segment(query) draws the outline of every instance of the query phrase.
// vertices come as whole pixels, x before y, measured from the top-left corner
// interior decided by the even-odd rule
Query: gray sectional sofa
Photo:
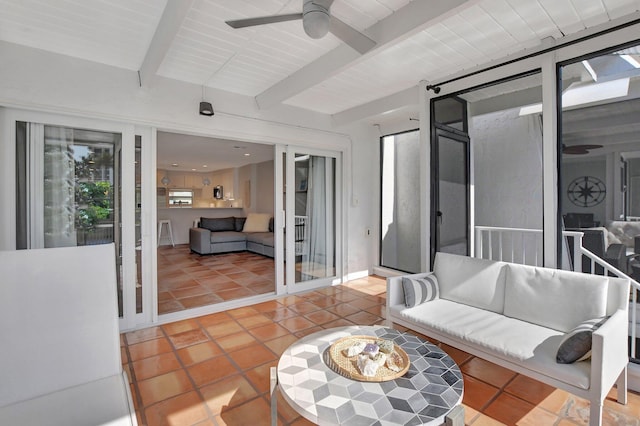
[[[270,257],[274,257],[274,246],[273,217],[269,223],[268,232],[243,232],[246,217],[207,218],[201,217],[197,227],[191,228],[189,233],[190,247],[191,251],[202,255],[219,253],[243,251],[248,251]]]

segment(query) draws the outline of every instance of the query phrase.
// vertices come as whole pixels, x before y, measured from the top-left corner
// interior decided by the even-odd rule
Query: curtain
[[[307,202],[306,215],[308,218],[308,242],[306,245],[306,253],[303,257],[302,273],[309,275],[308,279],[323,277],[327,276],[327,251],[328,243],[327,238],[329,234],[327,225],[329,221],[327,214],[327,188],[326,161],[325,157],[310,156],[307,186]]]
[[[74,133],[73,129],[50,126],[45,126],[44,137],[44,193],[43,214],[44,244],[45,248],[55,247],[76,246],[75,215],[75,165],[73,155],[73,145]]]

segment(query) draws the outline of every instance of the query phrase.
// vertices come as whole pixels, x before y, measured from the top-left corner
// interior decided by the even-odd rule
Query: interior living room
[[[392,424],[635,424],[640,416],[640,140],[637,138],[640,94],[640,8],[635,0],[527,2],[519,0],[420,2],[419,0],[356,0],[3,2],[0,50],[0,273],[4,305],[1,335],[11,348],[0,366],[11,384],[0,392],[0,418],[15,424],[46,415],[63,417],[112,395],[122,424],[315,424],[384,421]],[[436,404],[431,396],[418,407],[400,403],[393,383],[405,383],[400,375],[385,385],[356,382],[375,392],[377,405],[344,396],[339,386],[345,379],[320,384],[332,392],[302,392],[294,366],[299,345],[320,349],[329,335],[407,332],[395,341],[411,360],[404,364],[419,367],[429,357],[397,342],[403,339],[434,351],[430,359],[445,360]],[[534,290],[524,300],[503,291],[504,307],[498,309],[480,292],[489,288],[465,287],[464,275],[483,264],[507,289],[530,270],[549,291]],[[560,364],[556,359],[538,364],[539,356],[553,345],[553,355],[588,319],[591,357]],[[499,316],[536,333],[518,333],[528,340],[496,349],[508,333],[460,333],[464,317],[477,324]],[[438,297],[409,308],[411,292],[438,289]],[[326,358],[308,367],[308,374],[332,378]],[[553,316],[590,314],[569,326]],[[96,422],[101,411],[88,408],[81,413]],[[531,357],[512,354],[531,344]],[[45,341],[50,351],[27,350]],[[551,309],[562,299],[571,309]],[[100,315],[87,315],[84,302]]]
[[[219,219],[226,221],[230,218],[246,219],[249,214],[260,214],[272,219],[274,208],[274,146],[164,132],[159,132],[157,152],[157,218],[165,224],[159,227],[158,248],[158,315],[275,291],[275,270],[272,251],[273,243],[272,233],[270,243],[271,251],[247,250],[246,243],[214,252],[191,245],[191,228],[202,226],[202,221],[215,223],[208,219]],[[243,231],[243,224],[234,231]],[[265,232],[274,232],[266,228]]]

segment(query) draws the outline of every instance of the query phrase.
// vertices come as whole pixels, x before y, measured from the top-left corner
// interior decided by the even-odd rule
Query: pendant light
[[[214,111],[211,103],[204,100],[205,98],[205,87],[203,84],[202,89],[202,99],[199,105],[199,114],[201,115],[208,116],[212,116],[214,115]]]

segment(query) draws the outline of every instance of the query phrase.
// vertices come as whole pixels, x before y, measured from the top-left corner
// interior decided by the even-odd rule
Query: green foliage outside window
[[[76,222],[78,227],[88,230],[94,229],[96,224],[103,220],[109,219],[112,211],[113,189],[112,185],[106,181],[101,181],[97,182],[78,182],[76,186]]]

